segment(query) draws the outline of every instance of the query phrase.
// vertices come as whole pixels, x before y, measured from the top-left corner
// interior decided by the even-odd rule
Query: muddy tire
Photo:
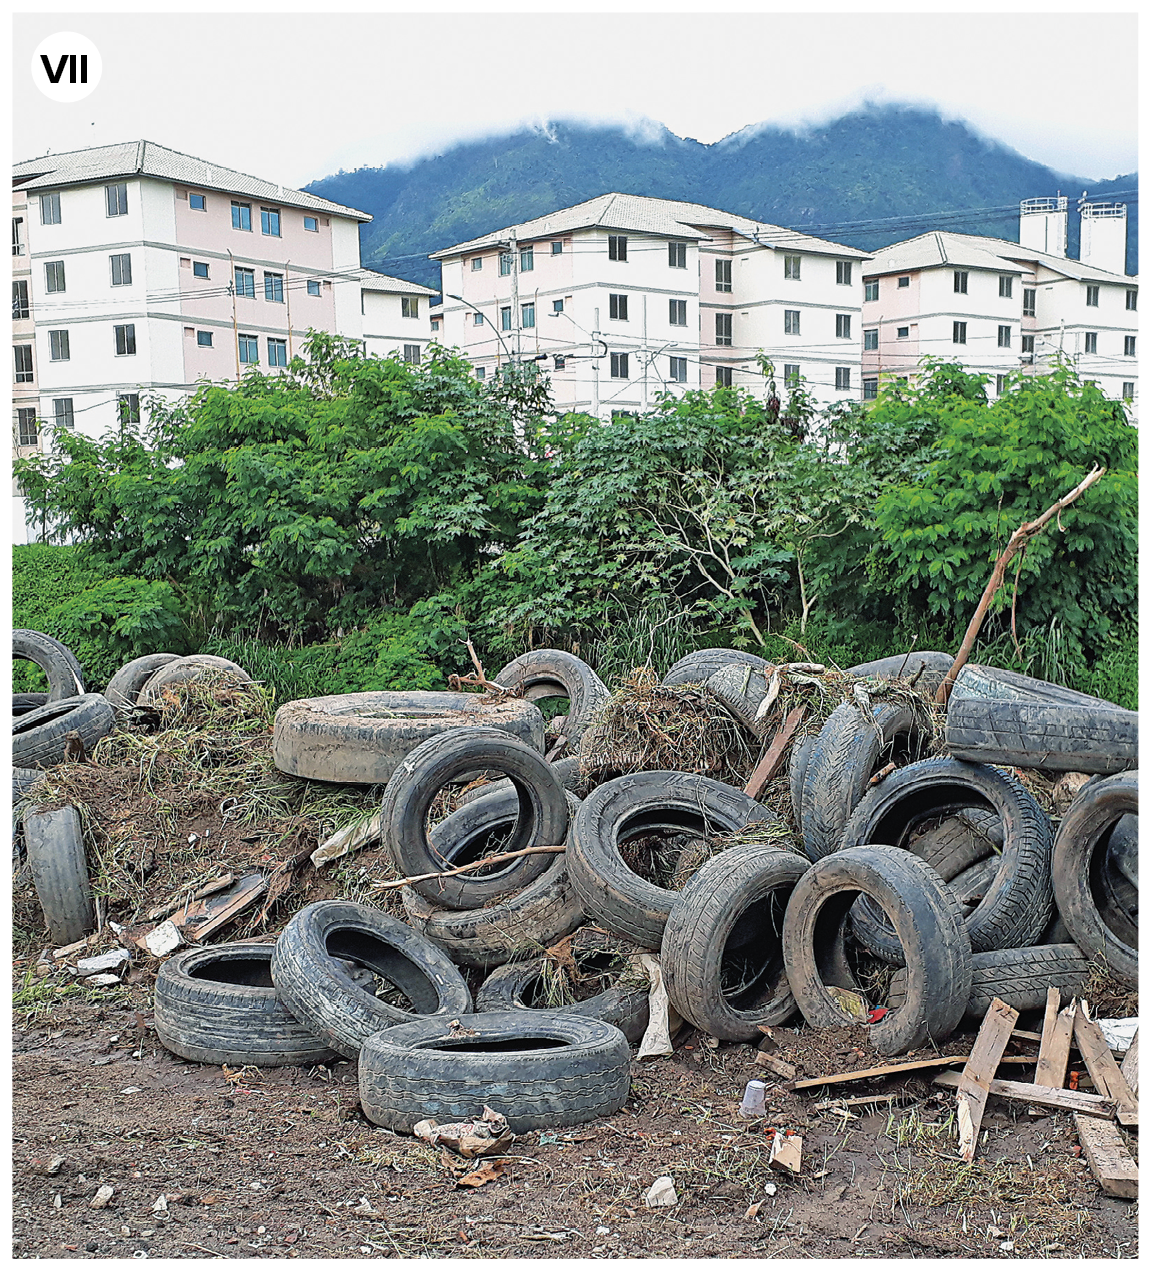
[[[496,728],[457,728],[425,741],[405,758],[388,783],[381,805],[382,841],[401,876],[419,875],[482,859],[486,852],[473,838],[467,853],[460,844],[447,844],[442,833],[434,843],[426,832],[427,817],[435,796],[445,785],[476,768],[497,770],[511,781],[517,794],[518,814],[513,831],[497,852],[512,852],[532,846],[563,845],[568,827],[568,807],[564,789],[551,765],[538,752]],[[474,909],[522,889],[547,869],[551,861],[546,853],[511,861],[483,873],[412,883],[413,889],[437,906],[458,909]],[[454,815],[466,816],[466,807]]]
[[[568,697],[570,705],[562,731],[567,740],[566,749],[570,752],[578,749],[579,741],[595,713],[610,696],[609,691],[592,668],[576,656],[561,650],[539,649],[522,654],[503,667],[494,677],[494,682],[509,688],[522,689],[524,698],[532,702],[551,697]]]
[[[75,730],[89,755],[97,742],[115,729],[115,717],[112,707],[102,695],[94,693],[57,700],[17,718],[13,721],[12,759],[14,764],[28,768],[43,768],[64,762],[68,733]]]
[[[620,1110],[630,1090],[630,1054],[625,1036],[614,1026],[582,1016],[549,1012],[509,1011],[461,1016],[459,1029],[449,1029],[447,1020],[423,1021],[375,1034],[366,1040],[359,1059],[360,1101],[365,1115],[372,1123],[408,1133],[424,1117],[447,1123],[478,1118],[486,1105],[503,1114],[514,1133],[581,1124]]]
[[[789,784],[791,803],[795,825],[801,829],[804,808],[803,789],[807,768],[816,740],[816,734],[810,734],[793,743],[789,759]]]
[[[939,877],[920,859],[894,846],[861,845],[841,850],[814,863],[796,883],[783,920],[783,955],[789,984],[804,1018],[814,1027],[833,1027],[853,1023],[826,989],[823,963],[849,910],[861,893],[872,898],[894,924],[908,972],[906,998],[902,1005],[868,1027],[870,1040],[879,1054],[892,1055],[946,1039],[960,1023],[971,991],[971,946],[958,908]]]
[[[177,658],[159,667],[145,682],[138,694],[138,705],[154,705],[160,703],[162,691],[203,678],[225,672],[235,681],[250,682],[251,678],[243,668],[229,659],[213,655],[198,654]]]
[[[943,815],[974,806],[997,814],[1004,832],[998,872],[981,902],[966,916],[965,923],[974,952],[1031,946],[1039,939],[1050,920],[1052,909],[1051,870],[1053,833],[1050,821],[1029,792],[1013,776],[985,765],[967,764],[952,758],[938,757],[907,765],[869,792],[854,811],[843,837],[844,848],[879,843],[905,849],[916,822],[930,815]],[[852,913],[852,926],[857,939],[880,958],[898,964],[900,944],[890,923],[865,899]]]
[[[117,711],[129,711],[137,705],[142,690],[156,672],[180,658],[175,653],[157,653],[137,658],[127,663],[116,672],[105,689],[104,695]]]
[[[57,946],[75,943],[95,928],[95,910],[89,879],[80,816],[75,807],[68,806],[52,811],[27,811],[23,818],[23,835],[34,885],[52,941]]]
[[[580,770],[580,760],[576,754],[550,761],[556,776],[565,790],[577,794],[583,780]],[[495,793],[506,793],[514,790],[512,783],[506,779],[489,780],[486,784],[474,786],[460,794],[455,801],[457,809],[468,803]]]
[[[441,950],[404,923],[366,905],[332,899],[308,905],[293,917],[277,940],[271,964],[272,979],[278,996],[300,1023],[342,1055],[354,1059],[365,1039],[372,1033],[421,1016],[442,1015],[452,1018],[471,1010],[471,994],[456,968]],[[355,982],[345,961],[367,968],[397,988],[411,1002],[411,1011],[389,1004]]]
[[[535,704],[515,698],[494,702],[478,694],[423,691],[401,692],[386,691],[344,694],[289,702],[277,710],[273,727],[273,759],[277,769],[291,775],[336,783],[385,785],[408,754],[430,738],[455,728],[480,726],[497,728],[542,754],[544,743],[544,720]]]
[[[904,704],[879,702],[873,706],[871,721],[853,704],[845,703],[833,711],[818,734],[807,763],[802,798],[804,848],[812,861],[838,849],[851,814],[867,791],[871,776],[886,764],[897,746],[914,754],[921,752],[929,738],[914,712]]]
[[[13,716],[21,716],[48,704],[49,694],[44,692],[37,692],[33,693],[16,693],[12,695]]]
[[[780,827],[781,841],[788,839],[785,824],[773,813],[735,788],[699,775],[665,771],[639,773],[618,777],[598,787],[585,799],[574,820],[567,854],[569,874],[588,919],[645,949],[658,950],[671,906],[679,893],[654,884],[634,873],[625,862],[620,849],[625,842],[649,835],[688,833],[698,836],[733,833],[752,823],[770,822]]]
[[[307,1067],[333,1061],[339,1055],[299,1022],[278,998],[271,976],[272,945],[247,942],[183,950],[162,963],[155,985],[154,1016],[157,1036],[168,1051],[190,1062],[265,1067],[295,1065]]]
[[[1002,820],[997,813],[987,808],[971,807],[958,810],[909,844],[909,849],[931,866],[944,880],[949,882],[971,867],[1002,851],[1004,838]]]
[[[760,1025],[781,1024],[797,1011],[785,972],[782,953],[782,925],[788,897],[810,864],[796,853],[749,845],[731,847],[705,863],[672,904],[661,946],[661,967],[669,998],[678,1013],[705,1033],[724,1041],[749,1041],[761,1037]]]
[[[47,702],[53,702],[82,695],[85,691],[81,667],[74,655],[59,641],[43,633],[26,629],[15,629],[12,634],[13,648],[13,657],[31,661],[45,672],[49,683]]]
[[[760,671],[773,666],[764,658],[737,649],[709,648],[690,653],[673,664],[660,682],[666,686],[685,684],[703,684],[724,665],[733,664],[749,667]]]
[[[1124,815],[1138,815],[1138,772],[1127,772],[1087,784],[1080,792],[1064,817],[1056,837],[1052,860],[1052,875],[1056,905],[1073,940],[1087,956],[1101,955],[1113,976],[1129,988],[1138,987],[1138,948],[1109,926],[1101,905],[1100,874],[1107,861],[1107,843],[1115,825]]]
[[[768,690],[775,669],[772,665],[762,669],[751,665],[727,662],[704,683],[704,688],[719,701],[733,718],[758,737],[763,737],[774,725],[768,724],[768,716],[758,719],[758,713],[767,696]]]
[[[36,784],[45,776],[41,769],[29,769],[13,766],[13,803],[17,802]]]
[[[989,700],[1059,704],[1091,708],[1115,710],[1119,708],[1103,699],[1079,692],[1064,686],[1004,669],[969,662],[962,668],[954,684],[951,697],[973,697]]]
[[[913,651],[907,654],[899,654],[848,668],[846,672],[860,678],[874,678],[881,679],[898,678],[909,679],[919,673],[915,686],[922,691],[932,693],[939,687],[954,662],[954,654],[938,651]]]

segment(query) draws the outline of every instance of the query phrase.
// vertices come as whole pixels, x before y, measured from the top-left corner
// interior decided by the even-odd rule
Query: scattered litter
[[[864,999],[857,993],[835,986],[826,986],[828,992],[836,1002],[839,1007],[852,1019],[860,1023],[868,1023],[869,1007]]]
[[[1124,1052],[1128,1050],[1138,1029],[1139,1023],[1138,1017],[1122,1019],[1111,1019],[1097,1020],[1096,1022],[1108,1046],[1114,1051]]]
[[[794,1081],[797,1076],[797,1070],[795,1066],[778,1058],[766,1050],[761,1049],[756,1052],[756,1063],[766,1068],[787,1082]]]
[[[766,1111],[765,1102],[766,1085],[763,1081],[754,1079],[747,1082],[739,1110],[740,1116],[755,1117],[764,1115]]]
[[[87,984],[98,987],[109,987],[121,984],[121,978],[114,974],[106,973],[93,975],[87,978]]]
[[[128,949],[118,948],[96,956],[78,959],[76,963],[77,976],[86,977],[105,972],[113,972],[131,959]]]
[[[639,1045],[636,1058],[640,1060],[673,1054],[671,1034],[679,1029],[680,1018],[670,1005],[658,958],[649,953],[637,954],[637,960],[649,977],[649,1022],[648,1027]]]
[[[383,828],[382,814],[378,812],[371,817],[353,824],[337,831],[325,840],[310,856],[311,863],[317,868],[354,851],[381,836]]]
[[[668,1175],[657,1178],[643,1197],[645,1205],[650,1208],[665,1207],[674,1207],[678,1202],[678,1197],[672,1180]]]
[[[433,1145],[440,1144],[466,1159],[503,1153],[510,1147],[515,1137],[510,1130],[504,1116],[485,1105],[482,1120],[439,1125],[434,1119],[424,1119],[414,1126],[413,1134]]]
[[[803,1137],[778,1129],[774,1136],[768,1160],[769,1166],[790,1174],[797,1174],[801,1171]]]
[[[143,943],[149,953],[156,957],[162,957],[172,952],[183,944],[183,939],[174,922],[169,919],[159,924],[143,937]]]
[[[168,1199],[166,1194],[162,1193],[153,1204],[151,1211],[156,1214],[168,1213]]]
[[[502,1160],[487,1162],[474,1171],[457,1180],[457,1187],[478,1188],[499,1178],[507,1168],[507,1162]]]

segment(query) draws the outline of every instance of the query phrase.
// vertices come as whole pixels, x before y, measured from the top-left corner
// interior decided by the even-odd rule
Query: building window
[[[506,276],[511,274],[513,259],[511,253],[501,253],[499,259],[499,275]]]
[[[233,200],[231,203],[232,225],[234,229],[250,231],[252,227],[251,220],[251,205]]]
[[[1036,289],[1032,288],[1023,288],[1023,299],[1022,314],[1026,317],[1035,317]]]
[[[684,242],[668,242],[668,261],[669,267],[686,269],[687,244]]]
[[[1097,354],[1097,332],[1084,332],[1084,353],[1089,354]]]
[[[878,349],[878,329],[865,329],[863,335],[863,347],[865,351],[874,351]]]
[[[49,332],[50,354],[50,361],[61,361],[70,360],[70,342],[68,330],[55,330]]]
[[[478,271],[482,270],[483,264],[483,257],[473,257],[471,260],[471,267],[472,271]]]
[[[852,281],[852,261],[836,261],[836,282],[840,285],[850,285]]]
[[[790,279],[799,280],[801,276],[801,257],[797,255],[785,255],[783,259],[784,261],[784,279]]]
[[[728,367],[715,367],[715,384],[719,387],[732,387],[732,368]]]
[[[800,335],[800,311],[784,309],[784,330],[785,334]]]
[[[189,198],[190,210],[197,210],[206,211],[206,196],[203,194],[190,193]]]
[[[897,278],[897,288],[906,288],[910,286],[910,276],[901,276]]]
[[[876,400],[878,395],[878,378],[864,378],[862,384],[863,400]]]
[[[555,371],[565,369],[566,365],[566,356],[556,354],[553,359]]]
[[[74,429],[73,399],[69,398],[53,399],[55,426],[59,429]]]
[[[28,285],[26,280],[13,280],[12,285],[12,315],[14,320],[27,319],[30,315],[28,291]]]
[[[34,382],[33,357],[32,344],[14,346],[15,374],[15,380],[17,384]]]
[[[306,215],[303,219],[303,227],[305,231],[318,233],[319,226],[317,218]]]
[[[687,382],[687,357],[669,357],[669,379],[675,382]]]
[[[628,298],[626,294],[609,294],[609,315],[611,319],[624,321],[628,320]]]
[[[715,265],[715,287],[717,292],[732,292],[732,273],[730,260],[716,260]]]
[[[851,387],[851,367],[835,367],[835,386],[837,390],[849,390]]]
[[[1099,303],[1099,285],[1086,285],[1086,305],[1089,307],[1098,307]]]
[[[434,332],[439,332],[441,324],[438,319],[433,319],[431,322],[431,330]]]
[[[849,339],[851,336],[851,315],[847,314],[836,314],[836,337]]]
[[[287,350],[287,341],[283,338],[268,337],[267,341],[268,349],[268,366],[273,367],[286,367],[288,363]]]
[[[476,379],[483,380],[486,378],[486,368],[483,366],[477,366],[475,370]]]
[[[1124,356],[1133,357],[1136,355],[1136,337],[1132,335],[1124,336]]]
[[[526,329],[534,328],[536,324],[535,313],[535,303],[521,305],[521,326]]]
[[[127,188],[126,183],[118,183],[105,186],[107,217],[113,217],[127,214]]]
[[[18,424],[17,437],[19,446],[32,446],[38,444],[39,432],[35,408],[18,408],[17,413]]]
[[[958,344],[965,344],[967,336],[967,322],[953,321],[953,343]]]
[[[614,235],[608,235],[608,252],[609,260],[620,261],[627,261],[627,246],[628,240],[626,236]]]
[[[201,330],[196,332],[197,345],[200,347],[213,347],[213,333],[210,331],[205,331]]]
[[[732,346],[732,314],[716,313],[715,318],[715,343],[719,346]]]
[[[953,289],[955,293],[963,294],[967,294],[968,288],[968,271],[960,271],[958,270],[953,272]]]
[[[673,299],[669,301],[669,325],[687,326],[687,305],[685,300],[677,300]]]
[[[864,295],[864,301],[877,301],[879,298],[879,280],[870,280],[865,282]]]
[[[284,303],[284,281],[283,274],[264,272],[265,300],[280,303]]]
[[[12,252],[13,256],[20,256],[24,254],[23,224],[23,217],[14,217],[12,220]]]
[[[564,299],[556,299],[552,301],[553,309],[553,314],[560,314],[564,312]]]
[[[502,331],[509,331],[512,329],[511,322],[511,317],[512,311],[510,306],[500,308],[500,325]]]
[[[257,364],[259,360],[258,339],[255,335],[242,335],[238,335],[238,343],[239,361],[243,364]]]
[[[46,225],[59,224],[61,220],[60,194],[56,192],[40,195],[41,224]]]
[[[789,386],[793,387],[799,383],[801,376],[801,369],[799,364],[784,364],[784,383]]]
[[[260,212],[261,220],[261,230],[264,235],[280,237],[281,233],[280,226],[280,210],[261,206]]]
[[[520,251],[520,271],[525,272],[534,270],[534,246],[530,246]]]
[[[610,372],[611,378],[627,379],[629,374],[628,365],[629,354],[625,353],[611,353],[610,358]]]
[[[401,299],[401,307],[402,317],[407,318],[419,318],[419,298],[412,296],[403,296]]]
[[[208,279],[210,275],[209,264],[205,262],[194,261],[193,266],[193,276],[204,279]]]
[[[477,312],[472,315],[473,319],[473,326],[484,326],[484,318],[481,312]],[[510,329],[510,325],[509,327],[503,329]]]
[[[1013,280],[1012,276],[1004,276],[1000,275],[998,280],[999,286],[999,294],[1000,298],[1011,298],[1013,294]]]
[[[319,280],[307,280],[307,295],[318,297],[321,295],[321,285]]]
[[[1123,400],[1133,400],[1135,393],[1135,383],[1130,381],[1126,381],[1122,383],[1122,390],[1121,395]]]
[[[1021,351],[1025,354],[1033,354],[1035,345],[1035,335],[1025,334],[1021,336]]]
[[[121,424],[139,423],[141,418],[140,409],[139,394],[120,394],[117,398],[118,417]]]
[[[65,266],[64,261],[45,262],[46,290],[50,293],[65,291]]]
[[[235,267],[235,288],[237,296],[255,298],[255,274],[253,269],[241,267]]]
[[[551,242],[551,255],[558,255],[563,253],[563,242],[561,240]]]
[[[1012,329],[1010,325],[998,325],[998,348],[1011,348],[1011,339]]]
[[[121,356],[136,355],[136,347],[135,328],[134,324],[123,324],[114,326],[116,354]]]
[[[896,329],[897,339],[909,339],[909,326],[903,326]]]
[[[126,286],[132,284],[132,275],[131,256],[128,252],[110,256],[111,280],[111,286]],[[203,265],[204,270],[203,277],[207,277],[207,266]]]
[[[1137,290],[1131,289],[1126,290],[1126,304],[1125,306],[1127,311],[1137,311]]]
[[[996,396],[1001,396],[1004,391],[1006,383],[1006,375],[1002,374],[996,374]]]

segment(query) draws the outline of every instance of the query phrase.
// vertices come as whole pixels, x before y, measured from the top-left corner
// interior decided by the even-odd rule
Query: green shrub
[[[44,544],[28,544],[13,546],[12,563],[12,627],[39,631],[67,642],[64,632],[55,614],[57,606],[76,597],[88,587],[108,576],[109,570],[94,561],[83,546],[60,546]],[[19,659],[13,665],[13,689],[17,692],[46,690],[47,682],[43,672],[32,663]],[[84,666],[84,660],[77,651],[73,650]]]

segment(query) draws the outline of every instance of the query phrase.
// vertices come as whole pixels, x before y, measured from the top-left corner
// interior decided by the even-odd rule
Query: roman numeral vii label
[[[99,83],[102,71],[102,59],[96,46],[84,36],[70,32],[59,32],[43,40],[33,54],[31,65],[32,79],[41,92],[51,100],[62,103],[72,103],[87,97]]]

